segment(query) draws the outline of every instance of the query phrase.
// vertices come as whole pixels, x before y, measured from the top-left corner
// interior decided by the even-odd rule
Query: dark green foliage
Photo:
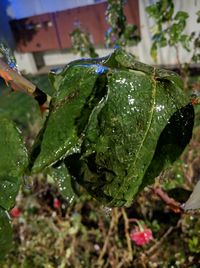
[[[117,49],[113,54],[106,58],[95,60],[83,60],[72,62],[58,75],[51,79],[57,87],[57,91],[52,100],[49,115],[38,137],[32,153],[30,166],[31,172],[37,172],[63,159],[70,175],[79,183],[88,190],[91,195],[106,205],[115,206],[130,205],[141,186],[152,182],[155,176],[159,175],[160,171],[175,160],[181,153],[191,138],[194,114],[192,105],[188,105],[189,101],[183,92],[183,86],[179,76],[172,72],[155,68],[136,61],[132,55]]]
[[[61,71],[50,75],[50,80],[55,90],[52,96],[49,113],[43,126],[36,138],[28,163],[26,150],[19,132],[9,119],[0,118],[0,145],[1,149],[0,160],[0,188],[1,192],[0,201],[2,223],[7,235],[0,240],[0,245],[2,249],[2,256],[10,246],[11,237],[10,224],[6,217],[6,211],[13,206],[23,175],[35,173],[44,171],[54,178],[63,196],[70,202],[74,197],[74,189],[81,185],[95,198],[101,203],[110,206],[129,206],[138,192],[146,185],[151,184],[153,180],[161,171],[178,158],[191,138],[194,115],[193,107],[189,103],[188,98],[183,91],[182,81],[175,73],[150,66],[136,61],[133,55],[118,49],[106,58],[77,60],[69,64]]]
[[[61,88],[56,92],[56,96],[52,99],[50,107],[50,112],[44,127],[41,132],[35,146],[31,161],[35,161],[32,171],[37,172],[56,161],[64,155],[68,155],[74,153],[80,149],[81,140],[77,136],[77,125],[79,118],[87,121],[88,114],[90,110],[90,102],[92,102],[92,92],[98,75],[95,72],[95,68],[88,68],[88,66],[77,65],[73,68],[69,68],[66,76],[64,76],[61,84]],[[88,101],[88,110],[83,110]],[[81,127],[81,122],[80,123],[80,129]]]

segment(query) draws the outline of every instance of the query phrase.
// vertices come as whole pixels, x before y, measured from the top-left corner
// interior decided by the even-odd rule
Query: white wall
[[[14,55],[16,59],[17,65],[19,71],[25,71],[23,72],[34,74],[38,72],[37,67],[32,53],[22,53],[14,52]]]

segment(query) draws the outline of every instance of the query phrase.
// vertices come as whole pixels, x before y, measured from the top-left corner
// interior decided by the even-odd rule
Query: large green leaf
[[[28,161],[27,152],[23,143],[22,138],[20,133],[13,123],[9,120],[5,118],[0,118],[0,206],[6,209],[10,209],[14,204],[16,196],[18,192],[21,180],[21,176],[22,176],[25,169]]]
[[[87,188],[92,195],[107,204],[119,206],[125,204],[130,204],[138,190],[142,182],[147,169],[150,164],[157,146],[157,142],[161,133],[172,117],[174,113],[187,103],[187,100],[182,93],[180,88],[176,87],[171,81],[156,81],[154,77],[147,76],[143,74],[117,70],[111,77],[108,82],[108,86],[109,94],[103,105],[98,106],[92,115],[85,136],[84,145],[81,154],[81,167],[78,174],[75,169],[77,179],[81,184]],[[163,168],[165,163],[161,161],[163,157],[170,160],[175,160],[180,154],[191,137],[192,126],[186,131],[187,135],[185,137],[182,131],[182,124],[187,129],[187,123],[190,119],[193,126],[193,109],[191,106],[189,117],[183,112],[178,113],[174,120],[179,125],[175,128],[170,128],[171,133],[165,132],[165,137],[171,148],[162,150],[156,159]],[[179,145],[179,140],[175,138],[177,136],[184,142]],[[158,172],[154,172],[154,177],[158,175],[161,170],[160,168]]]
[[[136,61],[132,55],[117,49],[112,55],[98,60],[84,60],[76,61],[71,64],[52,81],[58,86],[57,93],[52,103],[50,113],[40,134],[32,155],[32,171],[36,172],[47,166],[57,162],[60,158],[64,158],[69,174],[88,190],[93,196],[106,205],[115,206],[129,205],[138,191],[151,182],[154,177],[159,175],[160,171],[179,156],[191,138],[194,114],[193,108],[183,90],[183,84],[179,76],[172,72],[156,68]]]
[[[50,112],[43,129],[41,131],[34,147],[31,157],[31,167],[33,164],[32,172],[37,172],[61,158],[65,155],[68,155],[79,151],[82,140],[81,133],[87,123],[88,118],[91,110],[95,104],[96,100],[96,96],[93,94],[95,90],[95,83],[98,78],[98,74],[96,71],[96,66],[84,65],[78,65],[67,69],[67,71],[62,74],[63,79],[59,89],[52,100],[50,108]]]
[[[0,207],[0,261],[3,260],[3,259],[10,249],[12,245],[12,230],[8,215],[9,214]]]

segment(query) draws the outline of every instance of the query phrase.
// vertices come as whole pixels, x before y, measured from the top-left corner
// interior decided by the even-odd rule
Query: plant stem
[[[129,255],[128,253],[129,259],[131,262],[133,258],[133,253],[132,248],[131,241],[129,233],[129,220],[127,216],[126,212],[124,208],[121,209],[121,210],[123,217],[125,226],[124,229],[125,229],[125,233],[127,244]]]
[[[0,60],[0,76],[4,79],[6,84],[11,87],[13,91],[17,91],[25,93],[29,95],[30,96],[34,97],[34,98],[38,103],[41,109],[46,103],[47,99],[47,95],[42,91],[35,85],[16,71],[13,69],[6,63],[1,59]]]

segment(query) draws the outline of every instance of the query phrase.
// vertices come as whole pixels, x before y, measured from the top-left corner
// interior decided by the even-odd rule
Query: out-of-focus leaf
[[[181,21],[181,20],[185,21],[189,16],[190,15],[186,12],[182,11],[178,11],[175,16],[174,19],[177,20]]]
[[[151,48],[150,53],[151,56],[154,61],[157,62],[157,44],[158,43],[154,42]]]
[[[8,215],[8,213],[0,207],[0,261],[2,261],[10,249],[12,245],[12,230],[10,222]]]
[[[190,50],[190,40],[191,42],[190,36],[186,35],[181,35],[180,37],[180,41],[183,47],[189,52]]]
[[[23,143],[22,138],[20,133],[13,123],[9,120],[5,118],[0,118],[0,206],[6,209],[10,209],[14,204],[16,196],[18,192],[21,180],[21,176],[22,176],[27,165],[28,160],[27,153],[26,149]]]
[[[196,13],[197,15],[197,23],[200,23],[200,10]]]

